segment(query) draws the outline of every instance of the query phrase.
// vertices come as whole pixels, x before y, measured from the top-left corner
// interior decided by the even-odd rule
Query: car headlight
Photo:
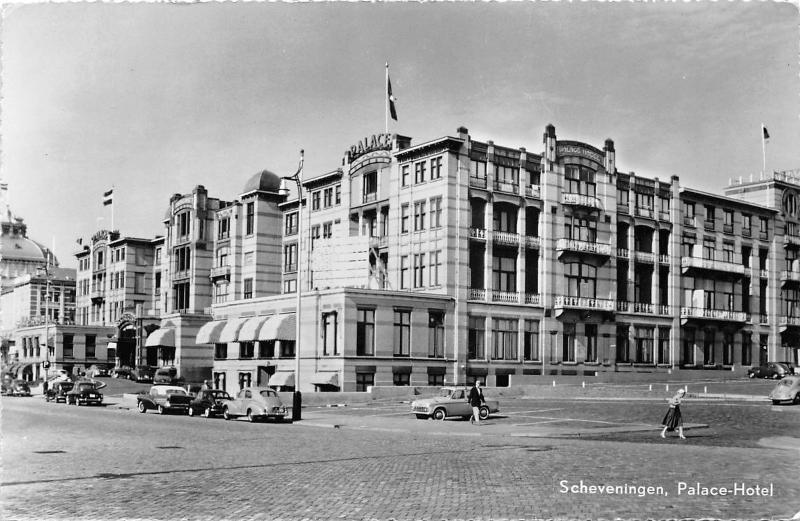
[[[170,407],[170,405],[171,405],[169,400],[166,400],[165,403],[165,407]]]

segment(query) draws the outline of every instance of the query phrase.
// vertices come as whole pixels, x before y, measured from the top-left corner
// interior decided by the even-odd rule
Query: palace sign
[[[559,157],[564,156],[575,156],[584,157],[594,161],[601,165],[604,163],[604,159],[602,155],[586,147],[574,145],[557,145],[557,154]]]
[[[352,161],[361,156],[372,151],[383,150],[391,150],[392,144],[392,135],[387,133],[380,134],[375,134],[370,137],[365,137],[364,139],[353,145],[346,151],[349,161]]]

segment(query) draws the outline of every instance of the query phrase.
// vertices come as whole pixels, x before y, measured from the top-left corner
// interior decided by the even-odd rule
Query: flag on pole
[[[396,110],[395,104],[396,100],[392,93],[391,83],[388,74],[388,63],[387,66],[387,94],[390,114],[392,119],[396,121],[398,120]]]
[[[765,139],[765,140],[770,138],[770,136],[766,127],[762,124],[763,139]]]
[[[103,206],[107,206],[113,204],[113,188],[103,193]]]

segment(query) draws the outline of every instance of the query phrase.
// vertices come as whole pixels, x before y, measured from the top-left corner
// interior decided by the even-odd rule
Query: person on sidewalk
[[[669,408],[662,422],[663,428],[660,435],[662,438],[666,438],[666,432],[668,431],[673,432],[677,426],[680,439],[686,439],[683,433],[683,423],[680,408],[680,404],[685,395],[685,389],[681,388],[677,392],[669,401]]]
[[[480,406],[486,402],[480,387],[481,385],[480,381],[476,379],[473,386],[470,390],[468,397],[468,400],[472,408],[473,414],[470,420],[470,422],[480,426]]]

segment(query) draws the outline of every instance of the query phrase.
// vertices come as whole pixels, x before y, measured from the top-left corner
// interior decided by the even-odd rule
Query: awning
[[[221,331],[219,336],[218,343],[226,343],[238,341],[238,335],[241,328],[248,318],[232,318],[226,321],[225,325]]]
[[[267,386],[294,386],[294,372],[284,371],[286,372],[278,372],[271,376],[268,382]]]
[[[258,340],[258,334],[262,326],[271,317],[268,315],[249,318],[247,319],[239,332],[238,339],[241,342],[254,341]]]
[[[262,327],[258,335],[258,340],[262,341],[273,340],[295,340],[295,314],[272,315]]]
[[[222,330],[228,321],[224,320],[219,320],[217,321],[211,321],[203,325],[198,332],[196,336],[196,344],[213,344],[220,343],[219,337]]]
[[[107,349],[112,349],[116,350],[117,346],[117,342],[115,341],[109,341],[107,345]]]
[[[175,330],[172,328],[162,328],[152,332],[147,338],[145,345],[147,347],[166,346],[171,347],[175,347]]]
[[[338,372],[324,372],[320,373],[315,373],[311,379],[311,383],[318,385],[329,385],[338,387]]]

